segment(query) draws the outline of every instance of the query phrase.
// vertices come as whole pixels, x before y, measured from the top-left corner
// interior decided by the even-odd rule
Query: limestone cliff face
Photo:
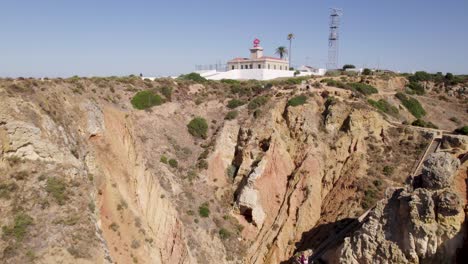
[[[110,105],[100,104],[86,98],[75,98],[65,91],[55,90],[49,94],[19,97],[10,97],[0,92],[2,104],[0,108],[0,155],[1,223],[2,227],[14,226],[19,215],[32,220],[26,234],[33,237],[28,239],[16,235],[11,237],[4,234],[0,244],[0,263],[25,263],[34,260],[38,263],[133,263],[194,263],[186,245],[183,228],[173,204],[164,197],[165,191],[146,165],[145,157],[139,154],[140,144],[136,138],[133,125],[122,110]],[[52,179],[61,186],[51,190]],[[14,178],[19,173],[24,176]]]
[[[364,138],[373,137],[380,141],[388,126],[378,115],[363,109],[353,109],[339,101],[329,102],[318,100],[299,107],[287,107],[284,101],[279,103],[251,128],[243,134],[249,134],[242,147],[242,159],[237,177],[243,177],[239,185],[237,204],[239,214],[244,216],[255,228],[249,230],[249,236],[255,237],[248,252],[247,263],[278,263],[288,259],[294,252],[298,242],[303,238],[303,234],[316,225],[320,218],[324,201],[339,180],[351,171],[359,176],[366,173],[366,144]],[[346,212],[352,214],[352,210]]]
[[[72,78],[65,80],[24,81],[8,80],[0,83],[0,224],[3,228],[0,243],[0,263],[25,263],[32,259],[39,263],[256,263],[286,263],[296,252],[313,247],[343,221],[355,218],[376,204],[389,186],[401,186],[431,137],[430,133],[389,123],[385,115],[376,111],[350,91],[334,93],[335,97],[316,89],[304,90],[307,85],[278,87],[264,89],[256,83],[244,82],[240,88],[221,82],[198,84],[176,80],[143,81],[137,78]],[[374,245],[384,244],[395,255],[382,257],[408,261],[433,256],[459,230],[459,203],[439,171],[427,169],[433,180],[421,189],[395,192],[394,200],[378,203],[374,213],[378,225],[389,209],[406,216],[406,228],[413,236],[405,240],[398,238],[408,248],[400,251],[384,237],[368,242],[370,250],[344,245],[337,261],[361,261],[362,255],[371,254]],[[152,89],[159,93],[161,87],[174,87],[172,96],[164,96],[164,104],[145,110],[134,109],[130,102],[137,91]],[[193,137],[187,130],[187,124],[198,115],[207,119],[208,131],[205,138]],[[234,98],[247,103],[236,108],[238,116],[233,120],[227,120],[227,102]],[[307,99],[304,104],[293,106],[287,103],[289,99],[300,94]],[[466,144],[463,139],[443,142],[443,146],[454,147]],[[426,217],[422,223],[409,221],[416,213]],[[12,232],[18,222],[26,223],[19,235]],[[261,95],[265,105],[247,105]],[[380,225],[369,229],[373,234],[388,227]],[[428,235],[420,237],[414,232],[423,228]],[[434,159],[433,164],[457,165]],[[399,85],[400,79],[386,88]],[[30,89],[17,90],[22,84]],[[442,220],[446,227],[440,228]]]
[[[329,254],[333,259],[329,262],[343,263],[455,263],[457,250],[463,246],[464,234],[462,226],[465,220],[464,205],[461,198],[467,192],[459,193],[456,188],[453,179],[460,164],[459,160],[447,153],[434,153],[424,164],[422,178],[423,186],[414,190],[408,189],[399,189],[393,192],[388,199],[381,200],[370,213],[368,219],[359,230],[350,237],[346,238],[343,244],[335,254]]]

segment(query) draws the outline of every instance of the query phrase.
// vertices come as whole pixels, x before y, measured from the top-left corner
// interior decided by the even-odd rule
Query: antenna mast
[[[340,17],[343,13],[341,9],[334,8],[330,8],[330,31],[328,40],[329,40],[328,58],[327,69],[337,69],[338,67],[338,63],[339,45],[338,47],[339,39],[339,35]]]

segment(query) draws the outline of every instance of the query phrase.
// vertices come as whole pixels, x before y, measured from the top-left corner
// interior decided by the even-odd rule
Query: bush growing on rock
[[[236,84],[240,84],[240,81],[232,79],[221,79],[220,81],[221,83],[232,84],[230,85]]]
[[[16,191],[19,187],[15,182],[11,182],[7,183],[6,182],[0,184],[0,198],[6,199],[10,199],[11,197],[11,193]]]
[[[421,119],[418,119],[414,121],[410,124],[414,126],[415,126],[431,128],[438,129],[438,127],[431,122],[427,122]]]
[[[350,89],[350,86],[347,84],[343,82],[336,80],[327,78],[320,81],[321,83],[325,83],[328,86],[340,88],[345,89]]]
[[[197,164],[197,167],[202,170],[204,169],[208,169],[208,162],[204,159],[200,159]]]
[[[365,68],[362,73],[364,75],[371,75],[372,73],[372,72],[369,68]]]
[[[423,86],[418,82],[410,82],[407,87],[408,88],[413,92],[416,94],[421,95],[425,94],[425,90]]]
[[[152,107],[154,106],[161,105],[163,102],[162,98],[157,94],[156,94],[151,91],[139,91],[131,100],[131,102],[134,108],[141,110],[147,109]]]
[[[16,238],[16,240],[21,241],[24,237],[26,233],[28,227],[33,224],[33,219],[27,214],[23,212],[22,212],[20,213],[19,213],[15,216],[14,221],[11,226],[3,226],[2,229],[3,235],[4,237],[8,237],[12,236]]]
[[[232,99],[228,101],[227,107],[231,109],[234,109],[245,104],[245,102],[241,100],[236,99]]]
[[[305,104],[307,101],[307,96],[303,95],[299,95],[292,98],[287,102],[288,106],[292,106],[293,107]]]
[[[238,111],[234,110],[230,111],[226,114],[225,119],[227,120],[231,120],[235,119],[238,115]]]
[[[369,189],[364,191],[364,196],[361,202],[361,206],[366,210],[370,208],[375,205],[375,204],[378,199],[378,191],[375,189],[371,188]]]
[[[66,193],[66,184],[63,179],[56,177],[49,177],[47,180],[46,187],[46,191],[50,194],[52,195],[59,205],[63,205],[68,198],[67,194]]]
[[[173,159],[170,159],[168,162],[168,164],[173,168],[177,168],[178,166],[178,164],[177,160]]]
[[[248,109],[253,110],[258,108],[266,104],[268,100],[268,98],[264,96],[257,96],[259,97],[255,97],[252,101],[250,101],[248,105]]]
[[[199,215],[204,218],[205,218],[209,217],[210,211],[208,205],[208,203],[203,203],[199,208]]]
[[[231,234],[227,229],[223,228],[222,227],[219,231],[220,238],[224,240],[229,238],[231,235]]]
[[[172,87],[169,87],[165,86],[161,88],[161,92],[168,101],[171,101],[172,99],[172,94],[173,90]]]
[[[168,162],[168,160],[166,156],[164,155],[162,155],[160,159],[160,163],[161,162],[165,164],[169,163]]]
[[[399,114],[398,108],[395,108],[397,107],[391,105],[390,103],[383,99],[378,100],[380,101],[375,101],[371,99],[369,99],[368,102],[374,107],[385,113],[395,116]]]
[[[468,126],[465,126],[461,127],[455,130],[454,132],[458,134],[464,135],[468,135]]]
[[[199,83],[203,83],[207,81],[208,80],[200,75],[200,74],[192,72],[192,73],[187,74],[179,76],[178,79],[185,80],[190,80]]]
[[[378,93],[378,90],[374,87],[370,85],[362,83],[351,83],[349,84],[353,90],[357,90],[356,91],[365,95],[369,95],[371,94]]]
[[[205,119],[201,117],[197,117],[193,119],[192,119],[187,126],[188,130],[188,131],[192,136],[205,139],[207,137],[208,125]]]
[[[400,100],[405,107],[411,114],[417,118],[420,118],[422,117],[427,113],[417,99],[414,98],[406,95],[402,93],[397,93],[395,96]]]
[[[394,171],[394,167],[390,166],[384,166],[383,171],[384,175],[389,176],[391,176],[392,175]]]

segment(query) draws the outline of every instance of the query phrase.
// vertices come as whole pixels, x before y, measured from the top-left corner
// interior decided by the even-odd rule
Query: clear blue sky
[[[54,0],[0,0],[0,76],[91,76],[124,75],[142,73],[147,76],[172,75],[193,71],[196,64],[212,64],[238,56],[248,56],[248,50],[254,37],[261,39],[266,55],[273,55],[276,47],[287,44],[286,35],[291,32],[295,34],[292,58],[294,65],[308,64],[324,68],[327,58],[328,12],[330,7],[338,7],[344,10],[342,21],[340,47],[340,64],[351,63],[361,67],[379,67],[403,71],[424,70],[434,72],[468,73],[468,0],[395,0],[389,1],[367,0],[344,0],[340,1],[310,0],[196,0],[147,1],[137,0],[82,0],[76,1]]]

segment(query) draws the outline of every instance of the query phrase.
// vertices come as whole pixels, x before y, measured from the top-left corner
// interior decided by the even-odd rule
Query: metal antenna
[[[338,62],[339,48],[338,44],[339,40],[339,33],[340,19],[340,15],[341,17],[343,13],[342,9],[332,8],[330,10],[330,31],[328,40],[329,40],[328,58],[327,69],[337,69],[338,67]]]

